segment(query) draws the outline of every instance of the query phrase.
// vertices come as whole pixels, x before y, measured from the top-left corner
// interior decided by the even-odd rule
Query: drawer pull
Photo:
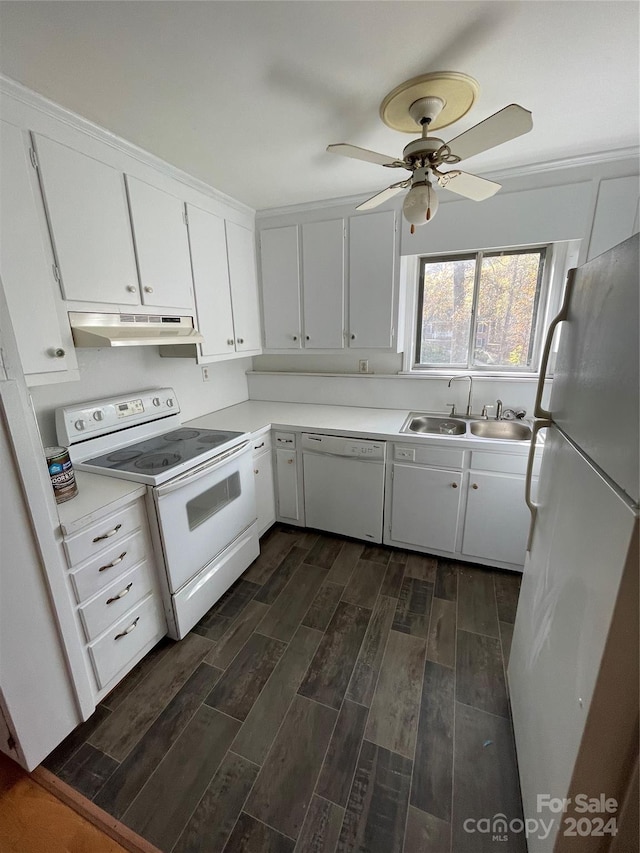
[[[256,450],[261,448],[265,446],[265,442],[263,440],[263,442],[254,446],[255,451]]]
[[[122,598],[128,594],[132,587],[133,583],[134,582],[130,582],[121,592],[114,596],[107,599],[106,604],[109,605],[114,602]]]
[[[119,640],[127,635],[135,629],[140,619],[139,615],[126,629],[115,636],[114,640]]]
[[[473,483],[472,485],[472,489],[477,490],[479,487],[477,483]]]
[[[96,543],[103,540],[111,537],[117,533],[121,528],[122,524],[118,523],[113,529],[106,533],[94,538],[92,543]]]
[[[254,474],[257,475],[259,474],[259,469],[254,469]]]
[[[287,462],[287,464],[293,464],[294,462],[294,460],[292,459],[288,459]]]
[[[123,560],[127,553],[126,551],[109,563],[102,566],[98,569],[99,573],[115,566]]]
[[[451,483],[451,487],[455,489],[459,488],[458,487],[458,484],[454,482],[455,483]]]

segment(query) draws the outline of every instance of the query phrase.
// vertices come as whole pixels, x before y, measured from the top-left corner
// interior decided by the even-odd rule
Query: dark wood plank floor
[[[163,640],[101,704],[92,718],[77,729],[43,762],[50,770],[167,853],[473,853],[477,851],[526,851],[523,838],[512,836],[507,843],[465,829],[465,820],[504,814],[510,820],[522,817],[509,705],[506,672],[520,581],[517,575],[277,525],[261,541],[261,555],[181,643]]]

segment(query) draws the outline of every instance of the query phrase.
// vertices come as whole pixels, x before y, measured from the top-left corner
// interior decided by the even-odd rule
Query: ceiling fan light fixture
[[[415,226],[423,225],[432,220],[437,212],[439,204],[438,196],[433,187],[430,181],[426,180],[414,184],[409,191],[406,196],[403,203],[403,214],[408,223],[412,226],[412,234]]]

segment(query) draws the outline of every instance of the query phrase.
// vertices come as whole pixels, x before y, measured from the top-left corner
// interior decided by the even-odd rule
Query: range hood
[[[188,316],[128,313],[120,314],[69,312],[69,319],[74,341],[76,347],[111,347],[156,346],[183,344],[195,344],[205,342],[202,336],[194,327],[193,318]]]

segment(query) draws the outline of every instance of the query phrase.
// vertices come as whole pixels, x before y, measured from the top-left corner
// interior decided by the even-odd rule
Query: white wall
[[[81,376],[80,381],[34,387],[30,390],[44,446],[57,444],[54,422],[54,412],[57,407],[160,386],[174,387],[180,405],[183,421],[244,401],[249,397],[245,373],[251,366],[251,360],[247,358],[208,365],[210,378],[208,382],[203,382],[201,368],[194,360],[161,358],[156,347],[127,347],[110,349],[80,349],[76,351]]]

